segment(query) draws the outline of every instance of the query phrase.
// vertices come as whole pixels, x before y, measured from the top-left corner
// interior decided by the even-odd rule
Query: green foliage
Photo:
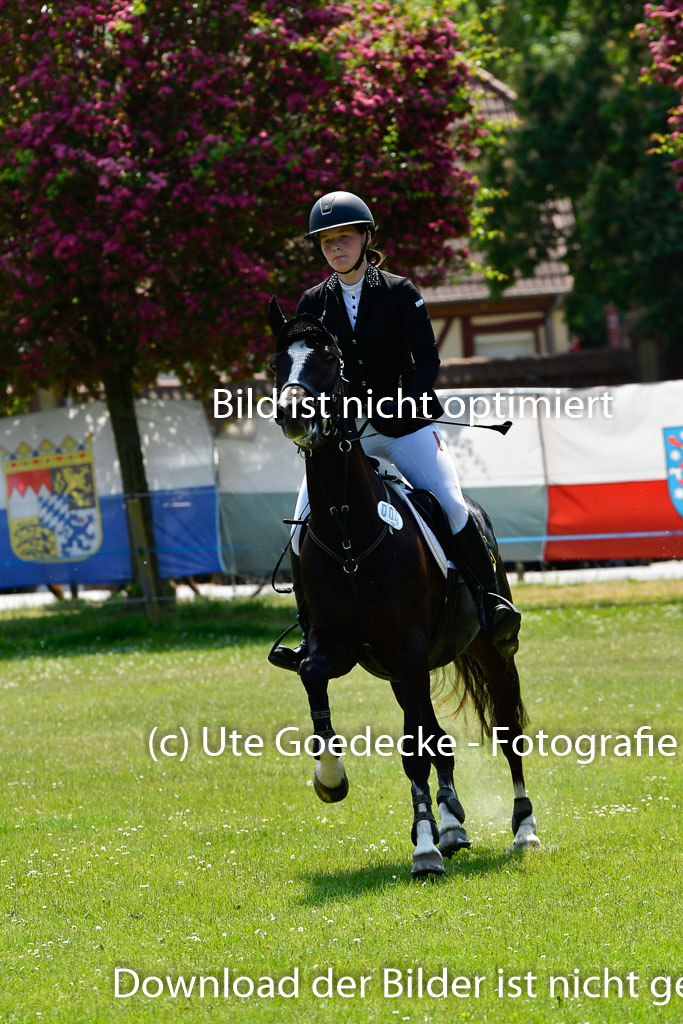
[[[25,397],[18,395],[9,388],[0,389],[0,416],[8,416],[19,415],[28,412],[28,401]]]
[[[468,50],[476,54],[449,13],[410,3],[398,8],[384,0],[367,6],[317,0],[282,8],[268,0],[215,3],[210,0],[167,0],[154,4],[70,0],[58,6],[27,0],[20,13],[10,4],[0,6],[0,358],[15,386],[29,392],[39,384],[66,390],[80,384],[96,390],[107,374],[122,372],[139,387],[147,386],[161,370],[173,370],[197,393],[205,395],[221,376],[245,375],[261,367],[272,347],[264,310],[273,290],[294,304],[301,292],[325,271],[311,246],[300,243],[314,198],[340,186],[361,192],[375,208],[384,232],[382,243],[396,271],[413,272],[425,282],[441,281],[448,265],[466,261],[450,240],[467,237],[476,190],[470,169],[483,128],[473,115]]]
[[[638,33],[648,44],[653,66],[643,69],[643,80],[648,82],[657,81],[670,86],[675,90],[677,105],[671,108],[668,119],[669,131],[653,133],[654,152],[663,153],[672,159],[672,167],[681,175],[676,184],[677,190],[683,194],[683,112],[683,0],[664,0],[661,4],[646,3],[644,10],[646,21],[638,25]]]
[[[632,335],[651,334],[673,345],[683,337],[683,208],[673,188],[675,175],[665,158],[651,149],[651,136],[665,122],[672,91],[657,83],[640,84],[639,73],[648,51],[633,30],[641,11],[635,4],[610,2],[538,4],[528,0],[512,0],[490,18],[502,52],[494,70],[518,91],[517,109],[522,125],[509,133],[505,146],[489,152],[483,178],[485,183],[504,192],[504,198],[495,203],[490,225],[500,232],[487,251],[495,268],[511,276],[516,269],[529,274],[538,261],[563,252],[575,284],[566,306],[570,327],[588,345],[605,345],[605,306],[614,302]],[[548,204],[569,197],[575,217],[575,231],[565,240]]]

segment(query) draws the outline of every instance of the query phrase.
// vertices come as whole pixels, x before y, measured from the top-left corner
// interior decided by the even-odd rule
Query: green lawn
[[[312,791],[310,757],[285,757],[274,748],[275,733],[290,725],[309,733],[306,698],[298,678],[266,664],[267,644],[291,620],[291,606],[274,599],[183,606],[157,630],[115,603],[100,609],[59,608],[0,615],[2,958],[0,1021],[59,1021],[63,1024],[150,1021],[369,1022],[373,1021],[616,1024],[683,1021],[682,945],[683,859],[681,757],[606,757],[581,766],[575,756],[526,757],[526,773],[543,847],[522,856],[510,853],[512,796],[507,763],[484,747],[456,752],[456,778],[474,848],[449,862],[444,880],[411,882],[410,793],[398,756],[348,757],[350,796],[340,805],[324,806]],[[683,592],[679,584],[622,584],[544,589],[521,586],[516,592],[525,615],[519,665],[530,721],[527,732],[632,734],[644,724],[683,743]],[[401,718],[387,684],[358,670],[330,687],[336,731],[401,734]],[[116,967],[147,977],[197,979],[190,997],[155,996],[156,982],[146,982],[148,995],[115,998]],[[204,725],[216,744],[220,727],[263,737],[262,757],[205,754],[201,742]],[[382,981],[416,977],[422,967],[424,983],[445,969],[458,994],[398,996]],[[223,976],[224,967],[261,985],[261,996],[215,995],[209,981],[199,993],[199,976]],[[178,735],[182,725],[189,737],[187,758],[151,759],[149,732]],[[602,989],[605,969],[622,980],[633,971],[634,996],[612,981],[609,998],[573,997],[574,977],[599,976],[588,991]],[[270,998],[266,983],[298,972],[299,996]],[[334,979],[352,977],[340,993],[313,995],[312,982],[332,969]],[[674,977],[670,1001],[656,1008],[649,985],[658,976]],[[473,719],[446,722],[446,706],[441,719],[459,741],[479,738]],[[550,975],[570,978],[570,993],[549,998]],[[531,974],[517,997],[506,979]],[[499,970],[510,994],[498,995]],[[128,992],[133,974],[125,974],[120,989]]]

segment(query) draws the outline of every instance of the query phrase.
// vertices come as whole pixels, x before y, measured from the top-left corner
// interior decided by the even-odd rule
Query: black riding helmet
[[[375,230],[375,225],[373,217],[369,208],[364,201],[352,193],[343,191],[335,191],[325,195],[316,201],[311,211],[309,221],[309,230],[306,236],[315,242],[319,242],[317,236],[320,232],[332,228],[350,225],[367,225],[373,235]]]
[[[370,237],[364,246],[359,259],[353,269],[357,269],[365,257],[367,248],[375,233],[376,227],[371,211],[364,201],[354,194],[344,191],[337,191],[326,194],[316,201],[309,216],[309,230],[305,237],[311,239],[318,249],[320,249],[320,233],[328,229],[350,225],[364,226],[370,231]]]

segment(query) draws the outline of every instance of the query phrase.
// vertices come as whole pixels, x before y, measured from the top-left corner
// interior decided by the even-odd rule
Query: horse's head
[[[311,450],[320,445],[329,434],[337,415],[341,389],[343,362],[337,340],[325,324],[327,304],[321,319],[305,313],[286,320],[274,296],[269,307],[270,326],[277,340],[276,351],[269,364],[275,378],[275,387],[278,398],[276,408],[276,420],[286,436],[300,447]]]

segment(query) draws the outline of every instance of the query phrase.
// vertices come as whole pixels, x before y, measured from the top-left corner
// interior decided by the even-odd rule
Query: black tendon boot
[[[292,649],[280,644],[272,650],[268,656],[269,662],[277,667],[297,672],[301,663],[308,653],[308,644],[307,640],[308,620],[307,609],[299,577],[299,558],[292,552],[291,557],[291,568],[293,589],[297,605],[297,619],[303,635],[300,643],[296,648]]]
[[[453,560],[460,571],[476,603],[480,622],[485,635],[502,656],[506,658],[512,657],[518,649],[518,635],[521,623],[521,614],[511,601],[497,593],[494,555],[471,513],[464,528],[458,533],[453,535],[447,554]]]

